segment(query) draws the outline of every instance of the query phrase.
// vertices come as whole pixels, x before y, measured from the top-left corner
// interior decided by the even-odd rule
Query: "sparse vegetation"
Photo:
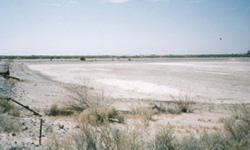
[[[153,109],[154,110],[158,113],[163,113],[176,114],[180,114],[181,112],[181,111],[176,103],[170,102],[172,103],[160,102],[152,102],[151,105]]]
[[[186,113],[190,113],[194,111],[194,105],[195,103],[189,99],[192,99],[187,95],[180,95],[178,96],[172,96],[173,101],[177,104],[177,106],[180,112]]]
[[[80,121],[85,124],[98,125],[100,125],[104,123],[105,122],[118,122],[122,123],[124,120],[124,116],[117,111],[114,107],[97,107],[93,108],[88,108],[83,111],[80,115]]]
[[[181,138],[176,138],[173,131],[172,126],[169,124],[160,128],[157,132],[153,138],[149,138],[145,130],[135,129],[125,129],[113,128],[109,124],[105,124],[101,126],[97,126],[83,125],[78,132],[70,136],[71,138],[66,142],[62,142],[66,140],[61,139],[58,142],[58,138],[53,138],[54,142],[48,143],[65,150],[72,149],[93,149],[97,150],[106,149],[133,150],[131,149],[146,150],[194,150],[213,149],[217,150],[222,149],[234,150],[238,149],[243,150],[247,150],[250,148],[249,119],[249,108],[245,105],[237,105],[236,107],[244,109],[237,109],[238,113],[237,114],[238,117],[233,116],[229,118],[224,119],[225,131],[216,131],[212,133],[204,133],[199,137],[192,135]]]
[[[9,133],[12,132],[18,132],[20,127],[19,126],[19,125],[14,119],[9,116],[0,116],[0,128],[2,128],[2,130]]]
[[[156,112],[151,106],[146,103],[144,103],[140,101],[133,103],[130,107],[132,115],[133,115],[139,118],[145,126],[148,126],[150,121],[151,119],[152,121],[152,117]]]
[[[156,135],[155,140],[155,149],[158,150],[174,150],[176,146],[175,141],[176,140],[174,135],[173,134],[173,128],[172,130],[171,125],[168,124],[167,126],[162,126]]]
[[[65,108],[59,108],[57,104],[52,104],[49,111],[48,115],[52,116],[63,115],[72,115],[73,113],[73,112]]]
[[[71,100],[67,105],[67,107],[69,107],[73,110],[77,111],[81,111],[80,112],[87,108],[97,107],[101,106],[105,106],[109,105],[109,100],[106,99],[104,95],[104,91],[103,90],[100,97],[94,92],[90,93],[92,92],[90,91],[94,89],[88,87],[88,81],[84,80],[83,86],[73,86],[69,88],[69,91],[71,91],[71,94],[68,96],[72,99]]]
[[[80,129],[80,130],[66,138],[71,140],[66,141],[62,139],[55,137],[46,143],[46,148],[44,149],[48,149],[48,147],[53,148],[55,148],[50,150],[54,150],[58,149],[73,150],[105,150],[103,149],[112,150],[131,150],[129,149],[141,150],[148,149],[146,148],[151,146],[147,145],[146,141],[142,137],[143,132],[139,130],[128,129],[126,130],[121,130],[112,128],[110,125],[106,125],[98,127],[95,127],[87,125],[83,125]]]
[[[12,102],[8,101],[4,95],[1,96],[0,94],[0,113],[7,113],[13,116],[18,117],[20,116],[20,112]]]

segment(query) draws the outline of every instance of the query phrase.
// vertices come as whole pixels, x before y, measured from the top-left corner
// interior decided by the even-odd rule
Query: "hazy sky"
[[[137,54],[190,54],[233,53],[244,53],[250,50],[250,0],[0,0],[0,55],[89,55],[94,54],[101,55],[108,54],[121,55],[128,54],[132,55]]]

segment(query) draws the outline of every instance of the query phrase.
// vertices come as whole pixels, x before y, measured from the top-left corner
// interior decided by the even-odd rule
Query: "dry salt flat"
[[[94,61],[78,62],[46,63],[32,64],[28,65],[29,68],[42,74],[54,80],[65,83],[78,84],[86,84],[88,81],[88,86],[92,86],[96,89],[103,89],[106,95],[118,99],[139,99],[162,100],[171,100],[171,96],[187,95],[196,101],[221,103],[242,102],[250,102],[250,58],[216,58],[192,59],[188,59],[165,59],[147,60],[141,59],[129,61]]]

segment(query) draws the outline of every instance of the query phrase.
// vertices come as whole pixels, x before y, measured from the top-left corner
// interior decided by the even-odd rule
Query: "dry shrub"
[[[180,114],[181,112],[181,111],[177,105],[173,103],[161,102],[153,102],[151,103],[153,110],[154,110],[158,113],[165,113],[176,114]]]
[[[178,96],[171,96],[173,100],[176,104],[180,112],[186,113],[190,113],[194,111],[194,105],[195,103],[189,99],[192,99],[187,95],[180,95]]]
[[[54,142],[56,149],[73,150],[101,150],[105,149],[116,150],[179,150],[219,150],[223,149],[230,150],[248,150],[250,149],[249,118],[249,111],[250,111],[246,105],[240,105],[236,106],[237,114],[229,118],[223,120],[226,130],[203,134],[199,137],[192,135],[181,138],[175,138],[172,127],[171,125],[164,126],[159,129],[156,133],[154,137],[147,139],[145,137],[145,130],[131,129],[122,129],[112,128],[108,123],[103,126],[96,126],[84,125],[75,133],[71,135],[71,138],[66,137],[66,143],[62,140],[59,142]]]
[[[155,149],[158,150],[174,150],[176,146],[175,142],[174,144],[175,136],[173,134],[173,130],[171,125],[169,123],[167,126],[163,126],[161,127],[156,135],[155,140]]]
[[[234,104],[232,108],[233,115],[229,118],[223,119],[222,121],[227,132],[227,141],[231,142],[230,143],[229,145],[235,149],[246,149],[246,148],[250,149],[250,110],[247,104]]]
[[[124,120],[124,116],[117,111],[114,107],[96,107],[94,108],[88,108],[83,111],[80,115],[80,121],[85,124],[98,125],[103,124],[105,122],[118,122],[122,123]]]
[[[0,129],[1,127],[3,131],[11,133],[9,132],[18,132],[20,127],[19,125],[12,117],[6,116],[2,117],[4,116],[0,116]]]
[[[16,108],[14,106],[14,109],[11,109],[9,112],[9,114],[16,117],[20,117],[20,111]]]
[[[7,100],[2,98],[1,100],[0,98],[0,112],[4,113],[7,112],[8,112],[12,109],[14,109],[14,105]]]
[[[50,108],[49,113],[50,116],[65,115],[71,115],[74,113],[66,108],[59,108],[57,104],[52,104]]]
[[[95,127],[88,125],[83,125],[79,130],[68,137],[64,139],[68,139],[66,140],[68,141],[64,142],[65,140],[58,138],[53,138],[53,140],[48,143],[47,142],[45,147],[47,150],[49,146],[51,150],[63,149],[66,150],[130,150],[134,149],[135,150],[144,150],[148,148],[146,147],[149,147],[146,142],[142,139],[142,132],[138,130],[133,130],[128,129],[124,130],[120,129],[115,129],[110,126],[111,125],[105,124],[107,125],[96,127]]]
[[[140,118],[142,122],[145,126],[148,126],[150,121],[151,119],[152,121],[152,117],[156,112],[157,111],[153,110],[153,108],[146,103],[144,103],[140,101],[137,102],[132,104],[130,107],[132,115],[133,115]]]
[[[155,112],[159,113],[163,113],[167,112],[167,106],[166,102],[151,102],[150,104],[153,110],[155,110]]]
[[[223,149],[234,150],[249,150],[250,148],[250,125],[249,120],[250,116],[249,113],[250,109],[248,108],[246,104],[242,104],[238,105],[233,105],[232,110],[234,112],[232,116],[229,118],[225,118],[221,120],[224,124],[225,130],[223,131],[219,131],[211,133],[206,133],[204,134],[199,138],[192,136],[183,138],[183,140],[179,142],[179,149],[186,149],[191,150],[195,149],[197,150],[210,149],[219,150]]]
[[[72,109],[76,111],[82,111],[87,108],[103,106],[108,106],[110,103],[108,99],[107,100],[104,94],[104,91],[102,90],[100,95],[95,92],[97,91],[92,91],[93,89],[88,87],[89,83],[85,79],[82,86],[78,86],[76,85],[69,88],[68,88],[71,93],[69,96],[71,100],[67,105],[68,106]]]
[[[4,98],[1,99],[0,97],[0,113],[8,113],[13,116],[18,117],[20,116],[20,112],[15,106],[13,103]]]

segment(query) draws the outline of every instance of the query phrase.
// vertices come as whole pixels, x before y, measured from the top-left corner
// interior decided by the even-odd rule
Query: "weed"
[[[138,102],[133,104],[130,106],[131,112],[133,115],[139,117],[144,125],[147,126],[149,125],[150,120],[152,120],[152,116],[156,113],[155,112],[152,107],[149,106],[145,103],[140,102],[142,101],[138,101]]]
[[[168,124],[167,126],[161,127],[157,134],[156,133],[155,142],[155,149],[158,150],[174,150],[175,146],[174,141],[175,140],[175,136],[173,136],[173,131],[172,127]]]
[[[189,96],[185,95],[184,96],[182,95],[178,96],[171,96],[173,100],[177,105],[178,108],[180,112],[187,113],[193,112],[194,110],[194,104],[196,104],[192,101],[191,101]]]

